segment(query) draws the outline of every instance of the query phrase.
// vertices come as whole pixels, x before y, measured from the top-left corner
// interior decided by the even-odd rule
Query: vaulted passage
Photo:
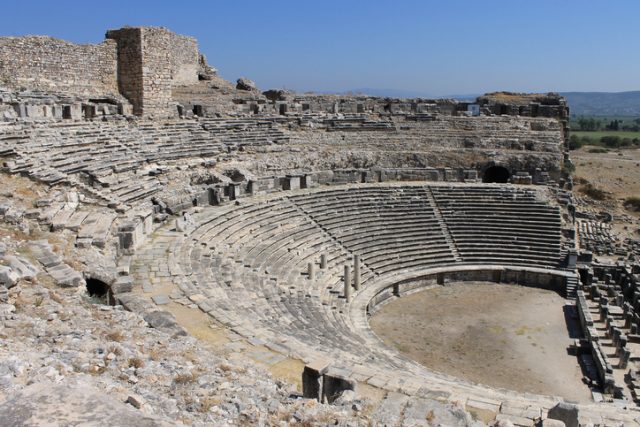
[[[483,183],[507,183],[510,177],[510,173],[508,169],[500,166],[492,166],[487,169],[484,174],[483,179]]]
[[[104,282],[100,280],[92,278],[86,279],[86,284],[87,292],[90,296],[100,300],[105,304],[114,305],[114,299],[109,286]]]

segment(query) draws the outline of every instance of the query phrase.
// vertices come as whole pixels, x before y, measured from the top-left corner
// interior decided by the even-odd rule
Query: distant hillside
[[[617,92],[616,93],[602,92],[563,92],[560,94],[567,99],[570,109],[571,114],[575,116],[587,115],[598,116],[640,116],[640,91]]]

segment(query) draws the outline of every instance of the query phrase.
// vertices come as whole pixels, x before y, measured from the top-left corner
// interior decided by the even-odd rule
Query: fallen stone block
[[[158,329],[163,330],[170,333],[173,335],[187,336],[187,332],[178,324],[174,316],[170,313],[166,311],[152,311],[145,314],[142,318],[152,327]]]
[[[78,385],[54,384],[47,382],[42,382],[28,386],[0,405],[0,424],[8,426],[31,425],[88,425],[100,427],[123,426],[168,427],[176,424],[154,417],[148,416],[126,404],[111,397],[102,390],[83,384]]]
[[[23,258],[13,256],[9,256],[5,258],[5,259],[10,267],[23,279],[29,280],[33,280],[37,274],[39,270],[28,261]]]
[[[86,285],[84,278],[82,277],[80,273],[74,270],[65,264],[60,264],[53,267],[45,269],[49,275],[50,274],[58,286],[65,287],[77,287]]]
[[[0,283],[8,288],[14,287],[17,283],[20,278],[19,274],[7,266],[0,266]]]
[[[133,289],[133,278],[129,276],[121,276],[112,284],[111,289],[114,295],[119,295],[119,294],[131,292]]]

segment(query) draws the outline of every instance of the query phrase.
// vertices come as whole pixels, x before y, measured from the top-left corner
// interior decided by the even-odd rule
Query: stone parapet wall
[[[27,89],[92,97],[99,97],[118,94],[116,42],[108,40],[96,45],[79,45],[46,36],[27,36],[25,37],[0,37],[0,84],[16,89]]]

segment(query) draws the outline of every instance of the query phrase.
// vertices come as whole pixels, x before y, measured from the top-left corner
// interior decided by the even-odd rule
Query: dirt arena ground
[[[394,347],[406,355],[433,370],[449,374],[473,382],[525,392],[560,396],[573,401],[590,402],[591,396],[588,387],[581,382],[582,374],[576,357],[568,354],[567,349],[571,342],[570,332],[574,327],[571,317],[569,327],[565,320],[564,299],[555,292],[533,288],[501,284],[475,282],[449,285],[426,290],[398,299],[384,306],[370,321],[372,329],[386,344]]]
[[[605,211],[614,215],[613,228],[620,239],[629,238],[640,238],[640,212],[633,212],[623,207],[624,201],[630,197],[640,197],[640,149],[611,150],[606,153],[596,153],[592,152],[596,147],[586,146],[570,152],[571,158],[576,168],[574,178],[577,184],[575,194],[583,199],[578,208],[595,213]],[[586,181],[596,188],[605,192],[606,196],[604,200],[595,200],[580,194],[585,185]]]

